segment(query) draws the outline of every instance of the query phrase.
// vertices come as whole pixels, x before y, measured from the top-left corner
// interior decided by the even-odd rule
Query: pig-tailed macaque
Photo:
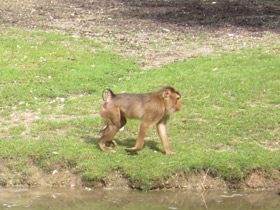
[[[157,91],[144,94],[131,94],[125,93],[119,94],[115,94],[109,89],[104,89],[102,96],[105,103],[100,110],[100,114],[107,126],[102,130],[102,135],[98,143],[101,150],[108,152],[116,152],[111,148],[106,146],[105,143],[110,143],[116,146],[117,144],[113,139],[118,131],[126,124],[126,118],[137,119],[141,120],[141,121],[135,146],[131,148],[127,148],[126,151],[131,152],[138,151],[142,149],[144,145],[144,138],[148,130],[151,126],[156,125],[158,133],[164,148],[166,154],[177,154],[170,151],[166,124],[170,114],[180,110],[181,104],[179,100],[181,96],[173,87],[165,87]]]

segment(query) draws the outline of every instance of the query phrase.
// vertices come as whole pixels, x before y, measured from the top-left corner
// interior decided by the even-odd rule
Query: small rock
[[[41,62],[46,62],[46,59],[45,58],[41,56],[40,59]]]
[[[213,68],[212,71],[216,71],[220,68],[215,67],[217,68]]]
[[[54,175],[58,173],[57,169],[56,171],[55,169],[52,173],[52,175]]]

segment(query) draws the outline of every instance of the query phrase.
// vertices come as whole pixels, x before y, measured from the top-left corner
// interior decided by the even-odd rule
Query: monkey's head
[[[164,87],[166,88],[162,88],[160,91],[165,101],[166,107],[166,111],[170,114],[180,110],[181,109],[181,105],[180,100],[181,96],[179,92],[177,91],[172,87]]]

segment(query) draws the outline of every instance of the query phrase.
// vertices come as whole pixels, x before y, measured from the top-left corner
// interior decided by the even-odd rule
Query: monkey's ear
[[[171,91],[169,89],[166,89],[163,91],[163,95],[162,93],[163,98],[169,98],[171,94]]]

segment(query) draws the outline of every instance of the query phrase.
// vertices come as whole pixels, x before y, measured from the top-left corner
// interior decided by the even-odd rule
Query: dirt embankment
[[[40,168],[30,161],[29,167],[32,173],[26,173],[18,172],[13,168],[8,168],[4,161],[0,165],[1,171],[0,175],[1,185],[7,187],[32,187],[36,186],[51,187],[65,187],[78,188],[83,187],[88,189],[95,188],[129,189],[141,189],[144,185],[139,181],[132,181],[124,174],[119,170],[112,171],[109,176],[89,182],[83,182],[81,174],[74,173],[74,168],[68,167],[64,164],[57,164],[52,166],[52,170],[47,172]],[[243,190],[280,190],[280,172],[276,170],[272,171],[265,171],[260,169],[256,169],[249,173],[248,173],[244,179],[240,181],[227,181],[219,177],[214,177],[206,171],[187,172],[179,171],[168,178],[155,180],[150,183],[150,188],[154,190],[159,189],[180,189],[202,191],[212,190],[217,191],[236,189]]]

